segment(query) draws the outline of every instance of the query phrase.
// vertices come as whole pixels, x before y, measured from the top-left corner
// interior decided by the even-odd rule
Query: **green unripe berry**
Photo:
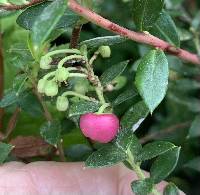
[[[70,73],[69,72],[67,69],[68,68],[62,67],[60,69],[59,67],[56,71],[55,77],[57,81],[62,82],[66,80],[68,79],[66,78],[68,78]]]
[[[109,58],[111,55],[111,50],[109,46],[100,46],[99,48],[99,52],[103,58]]]
[[[40,62],[40,68],[43,69],[49,69],[52,67],[50,65],[52,61],[52,58],[49,56],[42,56]]]
[[[73,90],[74,88],[74,91],[80,94],[83,94],[84,95],[88,92],[89,84],[88,80],[81,78],[76,78],[76,80]]]
[[[45,85],[45,92],[46,96],[48,96],[52,97],[57,95],[58,91],[58,86],[56,82],[54,81],[47,81]]]
[[[46,82],[48,82],[44,79],[40,79],[38,82],[37,89],[39,93],[44,93],[45,91]]]
[[[69,105],[69,102],[67,98],[68,97],[60,96],[57,98],[56,105],[56,107],[58,111],[66,111],[67,110]]]

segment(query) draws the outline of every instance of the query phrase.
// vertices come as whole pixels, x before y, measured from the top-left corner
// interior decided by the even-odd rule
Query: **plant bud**
[[[62,67],[60,69],[59,67],[56,71],[55,77],[57,81],[62,82],[66,80],[68,79],[66,78],[68,78],[70,73],[69,72],[67,69],[68,68]]]
[[[52,58],[49,56],[42,56],[40,62],[40,68],[43,69],[49,69],[52,67],[50,65],[52,61]]]
[[[99,49],[99,51],[102,57],[105,58],[109,58],[111,55],[111,50],[109,46],[100,46]]]
[[[38,82],[37,89],[39,93],[44,93],[45,91],[46,82],[48,82],[44,79],[40,79]]]
[[[46,96],[48,96],[52,97],[57,95],[58,91],[58,86],[56,82],[54,81],[47,81],[45,85],[45,92]]]
[[[68,109],[69,103],[68,98],[63,96],[59,96],[57,99],[56,103],[56,107],[58,111],[66,111]]]

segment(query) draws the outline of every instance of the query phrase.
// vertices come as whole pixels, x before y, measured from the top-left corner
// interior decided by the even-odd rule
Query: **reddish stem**
[[[183,60],[196,64],[200,65],[200,59],[198,55],[194,54],[182,49],[177,48],[167,42],[164,41],[150,34],[146,33],[135,32],[127,29],[116,24],[104,18],[92,11],[87,8],[83,7],[80,5],[74,0],[69,0],[68,3],[68,7],[73,11],[79,15],[83,17],[89,21],[105,29],[137,42],[142,43],[153,46],[162,50],[169,53],[169,54],[174,55],[182,59]]]

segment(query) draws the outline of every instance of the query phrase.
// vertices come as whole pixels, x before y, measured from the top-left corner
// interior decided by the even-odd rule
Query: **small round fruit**
[[[45,91],[45,95],[48,96],[52,97],[57,95],[58,91],[58,86],[56,82],[54,81],[47,81],[45,86],[45,90],[43,91]]]
[[[102,143],[107,143],[113,140],[117,134],[119,129],[119,120],[116,115],[108,113],[109,114],[102,114],[89,113],[82,115],[80,118],[80,128],[83,134],[93,140]]]
[[[49,69],[52,67],[50,65],[52,61],[52,58],[49,56],[42,56],[40,60],[40,68],[42,69],[46,69],[44,70]]]
[[[37,89],[39,93],[44,93],[45,91],[46,80],[44,79],[40,79],[38,82]]]
[[[109,58],[111,55],[111,50],[109,46],[100,46],[99,48],[99,52],[103,58]]]
[[[67,69],[68,68],[62,67],[60,69],[59,67],[56,71],[55,77],[57,81],[62,82],[68,79],[70,73],[69,72]]]
[[[66,111],[68,109],[69,103],[68,98],[63,96],[59,96],[57,99],[56,103],[56,107],[58,111]]]

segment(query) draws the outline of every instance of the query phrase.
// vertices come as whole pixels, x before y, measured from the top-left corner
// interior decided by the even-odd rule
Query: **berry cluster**
[[[103,95],[103,88],[98,78],[94,73],[92,68],[92,64],[98,55],[100,55],[104,58],[110,57],[111,51],[109,46],[100,46],[92,58],[88,61],[87,52],[87,48],[84,44],[80,49],[69,49],[57,50],[50,52],[45,55],[41,57],[40,64],[40,68],[44,70],[49,70],[53,68],[52,64],[53,60],[52,56],[58,54],[65,54],[65,57],[59,61],[55,70],[49,72],[38,81],[38,92],[47,95],[45,96],[53,97],[57,95],[59,91],[59,87],[62,82],[67,83],[68,78],[77,77],[81,77],[90,80],[96,92],[99,99],[99,103],[102,105],[97,113],[89,113],[85,114],[80,117],[80,128],[85,136],[91,138],[92,140],[104,143],[110,142],[116,135],[119,129],[119,119],[114,114],[110,113],[104,113],[105,109],[111,105],[105,102]],[[57,110],[62,111],[67,111],[69,105],[69,101],[67,96],[75,96],[84,99],[88,101],[98,101],[93,98],[91,98],[80,93],[78,93],[74,90],[75,91],[67,91],[57,97],[56,104]],[[87,63],[84,67],[79,68],[75,67],[64,67],[65,62],[76,59],[79,59]],[[93,81],[95,80],[95,86]]]

